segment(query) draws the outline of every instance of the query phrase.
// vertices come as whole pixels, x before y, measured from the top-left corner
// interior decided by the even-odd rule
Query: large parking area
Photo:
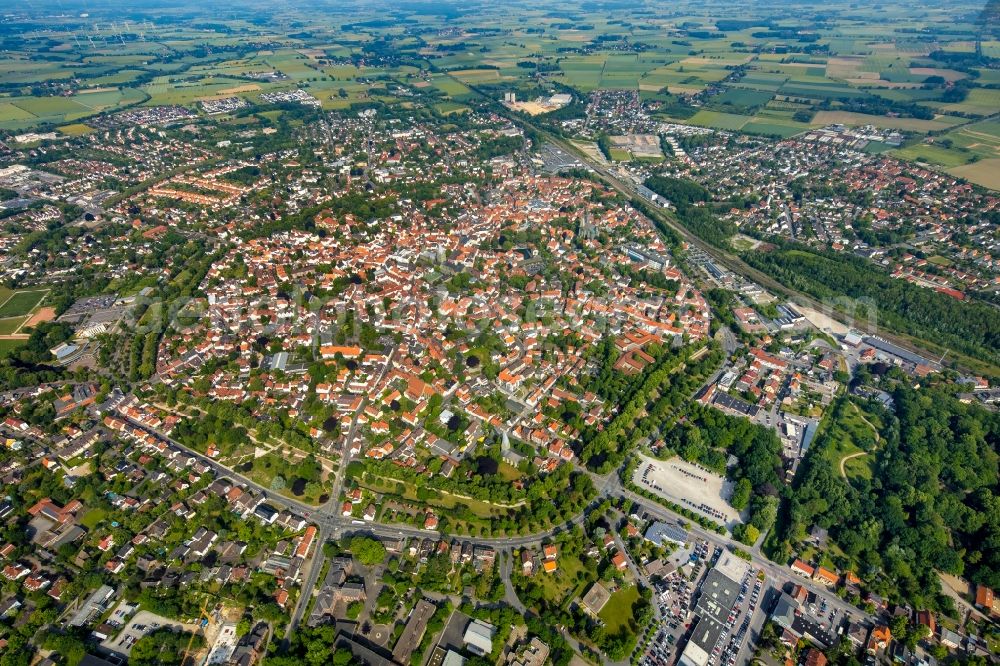
[[[658,606],[660,620],[651,631],[650,638],[646,644],[640,666],[667,666],[675,662],[675,653],[678,645],[690,626],[692,615],[692,602],[697,586],[703,578],[705,573],[718,554],[718,550],[703,540],[698,540],[691,543],[690,547],[679,550],[686,555],[683,563],[687,568],[680,568],[655,581],[653,602]]]
[[[146,611],[139,611],[124,627],[117,636],[109,638],[101,643],[101,647],[110,653],[127,657],[138,640],[144,636],[162,627],[168,627],[178,631],[182,629],[192,631],[197,628],[193,625],[184,625],[180,623]]]
[[[633,475],[633,483],[672,502],[701,514],[715,521],[724,522],[729,528],[742,522],[739,513],[727,502],[732,492],[732,483],[715,473],[676,457],[663,461],[641,455],[641,461]]]
[[[689,616],[691,607],[691,600],[694,589],[694,584],[690,582],[686,576],[674,572],[665,577],[662,584],[656,586],[657,600],[663,618],[674,630],[677,624],[686,622]]]
[[[733,629],[731,637],[724,636],[717,647],[718,655],[714,650],[710,663],[714,662],[718,657],[718,663],[730,666],[736,666],[739,657],[743,651],[753,619],[754,614],[759,607],[764,586],[764,580],[757,575],[757,571],[753,570],[743,581],[734,611],[730,616]]]

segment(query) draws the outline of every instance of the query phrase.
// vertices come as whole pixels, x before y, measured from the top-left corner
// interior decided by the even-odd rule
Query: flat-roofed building
[[[479,656],[489,655],[493,650],[492,641],[496,631],[494,626],[481,620],[473,619],[466,628],[463,638],[464,643],[470,651]]]

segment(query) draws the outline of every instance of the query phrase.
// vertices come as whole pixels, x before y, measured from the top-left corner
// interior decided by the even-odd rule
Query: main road
[[[324,563],[323,545],[327,540],[354,533],[386,538],[421,538],[438,539],[450,536],[440,532],[403,525],[354,520],[341,515],[338,506],[331,510],[328,505],[317,507],[303,503],[293,498],[277,494],[236,471],[171,438],[164,433],[127,417],[122,417],[131,424],[159,437],[177,449],[186,452],[210,468],[220,477],[228,477],[260,493],[270,504],[289,509],[301,514],[318,527],[316,550],[300,589],[300,595],[289,622],[286,639],[301,622]],[[602,475],[589,473],[597,490],[596,498],[582,511],[567,521],[535,534],[501,537],[479,538],[455,536],[474,543],[497,548],[506,589],[505,597],[512,603],[518,598],[509,583],[510,571],[516,565],[512,551],[529,546],[537,546],[555,534],[574,525],[582,524],[589,509],[604,499],[628,499],[652,517],[670,522],[683,522],[691,535],[721,548],[744,547],[729,536],[706,530],[688,521],[666,508],[623,487],[617,471]],[[793,576],[788,568],[770,561],[755,546],[750,553],[752,564],[763,571],[772,584],[786,580],[793,580],[812,592],[823,595],[837,612],[866,615],[813,581]],[[518,599],[514,606],[520,610],[523,606]]]
[[[374,521],[362,521],[342,516],[338,507],[329,508],[330,503],[318,507],[275,492],[261,485],[237,471],[175,440],[165,433],[126,416],[120,415],[127,422],[165,441],[175,448],[184,451],[210,468],[220,477],[227,477],[260,493],[267,502],[278,507],[293,510],[328,532],[328,538],[338,538],[344,534],[357,533],[369,533],[380,537],[437,538],[447,536],[436,530],[416,528],[404,525],[379,523]],[[522,547],[537,544],[556,533],[575,525],[582,524],[587,511],[582,511],[570,519],[547,530],[532,534],[507,537],[465,538],[477,544],[499,547]],[[603,479],[604,487],[613,482],[612,475],[596,478]]]

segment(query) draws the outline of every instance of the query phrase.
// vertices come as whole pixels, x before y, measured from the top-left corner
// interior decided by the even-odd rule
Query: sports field
[[[18,290],[9,295],[0,305],[0,319],[28,315],[40,304],[49,291],[48,289],[39,289],[37,290]]]

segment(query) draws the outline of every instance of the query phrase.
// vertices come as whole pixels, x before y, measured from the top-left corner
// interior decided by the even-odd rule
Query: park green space
[[[824,422],[821,434],[826,443],[823,451],[827,460],[839,476],[842,463],[848,480],[856,478],[871,478],[872,451],[876,449],[878,439],[877,428],[881,428],[881,424],[875,416],[864,412],[854,401],[846,400],[836,409],[831,410],[828,420]]]
[[[25,345],[27,341],[26,339],[0,339],[0,357],[3,357]]]

